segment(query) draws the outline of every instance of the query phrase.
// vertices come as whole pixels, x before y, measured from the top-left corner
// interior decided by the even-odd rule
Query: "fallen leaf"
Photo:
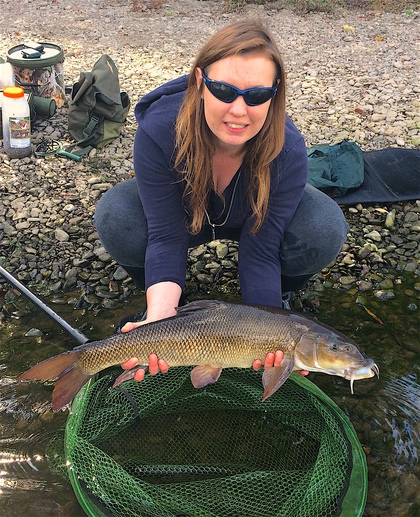
[[[384,325],[383,321],[378,317],[371,311],[365,306],[363,304],[363,307],[368,314],[379,323],[382,325]]]
[[[376,41],[383,41],[383,37],[382,36],[378,36],[376,39]]]

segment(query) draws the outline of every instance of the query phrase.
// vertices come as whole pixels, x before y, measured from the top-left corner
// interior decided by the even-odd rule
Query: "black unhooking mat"
[[[364,169],[364,180],[360,187],[334,199],[338,204],[347,205],[362,203],[387,203],[420,199],[420,149],[402,149],[391,148],[363,153]]]

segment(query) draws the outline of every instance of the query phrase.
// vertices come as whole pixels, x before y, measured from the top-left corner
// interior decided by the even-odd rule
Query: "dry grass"
[[[420,0],[223,0],[227,10],[237,9],[251,3],[256,4],[268,4],[274,1],[278,4],[282,4],[295,10],[301,12],[332,12],[338,9],[350,9],[379,10],[389,12],[420,11]],[[132,0],[132,10],[137,11],[158,9],[165,4],[165,0]]]
[[[350,9],[379,10],[389,12],[420,11],[420,0],[280,0],[280,2],[277,0],[277,4],[284,4],[284,7],[290,7],[295,10],[301,12],[331,12],[338,9]],[[231,9],[240,7],[247,3],[266,4],[276,0],[225,0],[226,7]]]

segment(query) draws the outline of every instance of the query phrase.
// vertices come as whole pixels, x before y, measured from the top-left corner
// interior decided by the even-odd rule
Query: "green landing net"
[[[262,404],[261,371],[225,369],[217,383],[202,389],[193,389],[189,375],[191,368],[171,368],[167,375],[148,376],[140,383],[130,381],[113,390],[111,386],[120,369],[109,370],[101,377],[92,380],[83,388],[74,401],[67,421],[65,437],[65,458],[69,477],[79,502],[88,516],[207,517],[303,517],[362,516],[366,500],[367,472],[365,456],[351,423],[338,406],[310,381],[294,373],[277,393]]]

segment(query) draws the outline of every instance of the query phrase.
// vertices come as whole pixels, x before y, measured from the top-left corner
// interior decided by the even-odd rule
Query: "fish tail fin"
[[[35,379],[44,380],[59,378],[53,392],[52,404],[54,410],[60,409],[72,401],[73,398],[82,387],[92,376],[83,370],[79,363],[79,356],[82,351],[69,351],[45,360],[31,368],[19,377],[18,381]]]
[[[60,377],[53,391],[52,398],[52,405],[54,412],[62,408],[71,402],[75,396],[92,376],[83,370],[78,363],[75,363],[67,369]]]
[[[21,375],[18,380],[30,380],[35,379],[42,380],[46,380],[58,378],[62,373],[73,365],[78,360],[80,352],[78,351],[69,351],[47,359],[37,364]]]

